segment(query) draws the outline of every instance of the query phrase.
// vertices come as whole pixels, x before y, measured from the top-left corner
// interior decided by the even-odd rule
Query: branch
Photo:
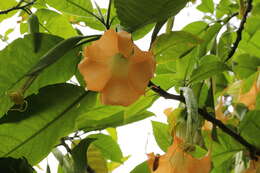
[[[248,15],[252,9],[253,8],[252,4],[253,0],[248,0],[247,7],[242,19],[239,27],[236,33],[237,34],[237,38],[236,38],[235,42],[234,42],[230,52],[229,53],[227,59],[225,61],[226,63],[229,59],[233,58],[232,57],[235,53],[236,49],[237,49],[239,44],[242,39],[242,32],[244,28],[244,26],[247,20]]]
[[[252,159],[253,158],[255,158],[255,154],[260,156],[260,150],[258,149],[253,145],[246,141],[243,137],[239,135],[235,132],[229,128],[219,120],[210,115],[208,112],[200,108],[199,109],[198,111],[201,116],[208,121],[209,121],[217,126],[223,131],[228,134],[241,144],[247,148],[250,151]]]
[[[184,103],[185,101],[184,97],[182,96],[171,94],[160,88],[160,86],[156,86],[153,82],[150,81],[148,85],[148,87],[150,87],[154,92],[158,93],[158,94],[166,99],[170,99],[177,100]]]
[[[205,120],[209,121],[213,124],[217,126],[223,131],[232,137],[237,141],[244,146],[249,150],[251,155],[249,156],[254,159],[256,158],[255,155],[259,155],[260,157],[260,150],[253,145],[248,142],[241,136],[226,126],[224,123],[212,116],[206,111],[200,108],[199,108],[198,112]],[[148,85],[154,92],[158,93],[158,94],[166,99],[170,99],[177,100],[181,102],[185,103],[185,100],[183,96],[177,95],[172,94],[167,92],[161,88],[150,81]]]
[[[0,11],[0,15],[3,14],[7,14],[12,11],[18,10],[22,9],[20,10],[23,10],[27,7],[32,5],[37,1],[35,0],[34,0],[30,2],[29,2],[26,4],[22,6],[21,5],[24,1],[25,0],[21,0],[17,5],[13,7],[6,10]]]

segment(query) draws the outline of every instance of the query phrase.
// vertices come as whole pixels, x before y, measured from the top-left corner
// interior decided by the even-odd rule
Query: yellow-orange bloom
[[[84,52],[84,58],[78,66],[81,74],[82,74],[87,85],[87,90],[98,91],[101,93],[101,101],[103,104],[114,105],[120,105],[127,106],[135,102],[140,96],[144,94],[149,81],[153,76],[155,68],[155,61],[152,53],[150,52],[141,51],[133,42],[130,34],[124,31],[117,32],[113,30],[107,30],[101,38],[93,43],[89,46],[85,47]]]
[[[248,169],[244,170],[244,172],[242,173],[260,173],[260,157],[258,157],[258,161],[252,160],[250,162],[250,167]]]
[[[210,154],[208,154],[204,157],[200,159],[192,157],[191,155],[184,151],[183,147],[183,143],[181,139],[175,136],[173,145],[169,147],[167,153],[163,155],[156,160],[154,155],[153,154],[149,154],[148,165],[150,168],[152,173],[209,173],[211,169],[211,161]],[[156,161],[159,163],[154,163]]]
[[[255,109],[256,99],[258,92],[259,94],[260,89],[260,85],[256,80],[253,84],[253,85],[250,90],[246,93],[242,94],[240,94],[238,99],[240,103],[242,103],[248,107],[248,109],[252,110]]]

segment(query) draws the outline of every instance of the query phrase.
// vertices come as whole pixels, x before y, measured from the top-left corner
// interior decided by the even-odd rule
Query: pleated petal
[[[82,74],[87,85],[87,89],[89,90],[96,91],[101,91],[105,86],[108,81],[111,77],[111,73],[109,67],[106,65],[92,61],[91,61],[86,58],[78,65],[80,73]]]
[[[130,57],[134,52],[134,44],[131,37],[131,34],[128,33],[124,31],[120,31],[119,33],[118,31],[118,46],[119,52],[123,54],[126,57]]]
[[[153,155],[149,155],[149,157],[148,164],[153,173],[209,173],[211,169],[211,161],[210,154],[208,154],[202,158],[194,158],[189,154],[182,150],[182,140],[179,138],[175,136],[174,138],[174,142],[168,149],[167,153],[161,156],[160,155],[158,167],[156,170],[152,170],[151,165],[153,165],[154,164],[150,163],[156,159],[150,157],[153,157]]]
[[[109,30],[104,33],[104,34],[99,40],[92,42],[92,44],[84,48],[84,57],[87,57],[93,61],[99,62],[102,63],[107,63],[110,59],[113,56],[117,53],[119,52],[118,47],[118,38],[117,33],[113,30]]]
[[[130,61],[129,72],[129,79],[134,88],[140,93],[144,93],[149,81],[153,76],[155,68],[155,62],[151,53],[140,52],[135,55],[136,56],[131,57]]]
[[[107,84],[101,92],[101,100],[103,104],[114,105],[118,105],[127,106],[135,102],[140,96],[140,94],[133,89],[129,84],[129,82],[127,79],[123,78],[111,78],[108,82]]]

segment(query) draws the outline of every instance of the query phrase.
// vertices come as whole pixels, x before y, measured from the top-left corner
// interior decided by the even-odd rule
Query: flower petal
[[[134,46],[131,36],[131,34],[124,31],[120,31],[119,33],[118,31],[118,46],[119,52],[123,54],[126,57],[128,57],[132,55],[134,51]]]
[[[117,45],[118,45],[118,37],[116,31],[112,30],[107,30],[102,37],[98,40],[94,42],[90,45],[84,48],[84,56],[89,58],[93,61],[105,63],[114,55],[119,52]]]
[[[110,78],[111,76],[110,70],[109,70],[108,66],[103,64],[92,61],[91,61],[87,58],[85,58],[78,66],[80,72],[83,76],[85,81],[86,81],[88,90],[97,91],[101,91],[104,87]]]
[[[107,84],[101,92],[101,101],[103,104],[114,105],[118,105],[127,106],[131,104],[137,100],[140,96],[140,94],[135,91],[129,84],[129,82],[127,79],[123,78],[116,78],[114,77],[109,80]]]
[[[131,84],[138,92],[143,93],[144,93],[149,81],[153,76],[155,68],[155,62],[154,62],[152,54],[147,53],[143,53],[141,54],[137,54],[140,56],[135,56],[130,60],[131,62],[129,68],[129,78],[131,82]]]

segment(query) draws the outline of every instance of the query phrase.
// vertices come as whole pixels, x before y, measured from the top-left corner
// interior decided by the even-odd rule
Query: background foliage
[[[33,171],[30,165],[35,166],[52,152],[59,162],[58,173],[106,173],[111,172],[129,158],[123,155],[117,140],[116,127],[139,121],[154,115],[147,110],[159,97],[179,101],[179,108],[172,112],[173,117],[181,116],[183,112],[188,117],[189,113],[202,119],[192,124],[204,123],[204,119],[214,123],[213,127],[201,131],[204,145],[198,145],[194,157],[198,156],[205,152],[210,146],[213,166],[211,172],[216,173],[240,173],[249,166],[249,161],[260,155],[260,79],[259,75],[260,57],[260,0],[220,0],[216,2],[212,0],[203,0],[198,3],[197,10],[202,12],[204,16],[202,20],[190,23],[178,31],[171,31],[174,24],[174,16],[188,6],[194,6],[193,2],[186,0],[109,0],[109,6],[105,9],[101,8],[95,3],[89,0],[24,0],[18,1],[12,0],[0,2],[0,22],[18,15],[21,38],[8,42],[9,36],[13,31],[11,27],[4,35],[0,35],[1,40],[9,43],[0,52],[0,160],[1,170],[8,169],[12,164],[21,165],[18,171],[29,173]],[[132,105],[127,107],[102,105],[99,100],[98,93],[84,90],[85,85],[76,67],[82,58],[81,48],[97,39],[101,36],[90,33],[82,37],[85,26],[102,32],[110,28],[120,30],[122,29],[132,33],[133,39],[137,40],[152,32],[151,45],[150,49],[154,54],[157,64],[155,76],[149,84],[149,91]],[[155,121],[151,122],[156,142],[163,152],[167,152],[167,148],[172,145],[172,131],[175,126],[173,120],[168,117],[168,124]],[[135,167],[130,173],[150,173],[146,160]],[[171,88],[175,88],[177,96],[166,91]],[[57,146],[65,146],[66,154],[60,151]],[[76,78],[78,83],[68,82],[72,77]],[[47,167],[46,172],[53,172]]]

